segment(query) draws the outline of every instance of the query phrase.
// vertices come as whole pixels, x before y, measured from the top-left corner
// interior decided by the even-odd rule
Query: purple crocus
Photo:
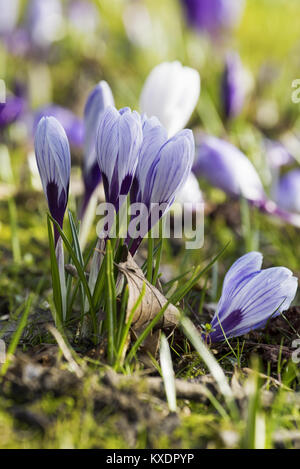
[[[218,36],[223,32],[233,29],[240,21],[244,8],[245,0],[181,0],[184,9],[188,24],[200,32],[204,33],[208,33],[212,36]]]
[[[26,15],[26,28],[29,34],[32,45],[42,49],[50,46],[52,42],[61,39],[63,32],[63,12],[62,5],[60,0],[29,0]]]
[[[38,110],[35,116],[34,121],[34,132],[36,129],[38,124],[42,117],[51,116],[58,120],[64,129],[71,145],[75,147],[80,147],[83,145],[84,137],[84,128],[82,120],[77,117],[72,111],[59,105],[51,104]]]
[[[224,340],[224,332],[227,338],[235,337],[243,335],[254,329],[264,327],[270,318],[278,316],[280,313],[288,309],[296,294],[298,281],[291,271],[284,267],[275,267],[261,270],[263,258],[262,254],[258,252],[250,252],[238,259],[232,266],[227,273],[224,280],[222,294],[218,304],[217,310],[212,320],[211,325],[213,329],[210,335],[210,341],[215,342]]]
[[[23,113],[25,109],[26,103],[25,99],[20,96],[12,96],[8,96],[5,103],[0,103],[0,129],[2,129],[13,123],[18,120],[18,119]]]
[[[114,98],[111,89],[106,81],[101,81],[91,92],[87,100],[84,112],[84,125],[85,129],[84,142],[84,153],[83,176],[85,191],[83,204],[81,210],[81,215],[83,215],[91,196],[101,180],[101,175],[97,159],[96,144],[97,132],[102,115],[105,109],[109,106],[114,106]]]
[[[59,224],[62,229],[63,221],[68,199],[70,175],[70,168],[71,164],[69,143],[65,132],[60,123],[53,117],[43,117],[38,124],[35,136],[35,151],[37,164],[41,179],[44,192],[47,199],[50,212],[52,216]],[[55,245],[59,238],[58,231],[55,228]]]
[[[100,120],[97,136],[96,148],[99,167],[102,175],[106,199],[107,203],[112,203],[118,213],[121,203],[120,196],[126,196],[130,190],[137,165],[143,137],[142,125],[140,116],[136,111],[132,111],[128,108],[124,108],[119,111],[110,106],[105,109]]]
[[[275,190],[275,199],[278,205],[283,209],[292,212],[300,213],[300,169],[293,169],[288,172],[281,177]]]
[[[245,76],[245,72],[239,56],[237,53],[232,52],[227,54],[224,72],[222,77],[221,88],[221,96],[224,115],[226,119],[231,119],[237,117],[241,112],[243,108],[245,99],[246,90],[244,78]]]
[[[143,143],[141,148],[139,160],[131,191],[131,203],[140,205],[142,210],[143,205],[147,210],[146,215],[147,216],[146,223],[140,225],[139,234],[130,244],[130,236],[128,237],[127,242],[130,246],[130,251],[132,255],[135,253],[143,238],[163,215],[173,203],[177,194],[184,185],[190,174],[195,152],[195,145],[192,131],[186,129],[179,132],[174,136],[168,140],[167,132],[160,122],[154,117],[147,119],[144,115],[143,120]]]
[[[214,186],[222,190],[230,196],[239,198],[243,197],[262,211],[267,214],[276,216],[287,222],[300,227],[300,215],[292,214],[278,207],[276,203],[268,198],[265,192],[261,181],[254,167],[250,161],[240,150],[230,143],[221,139],[209,136],[203,139],[199,147],[193,170],[198,177],[203,177]]]

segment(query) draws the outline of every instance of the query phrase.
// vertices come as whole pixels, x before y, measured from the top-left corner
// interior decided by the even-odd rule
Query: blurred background
[[[7,96],[6,108],[0,108],[0,241],[2,248],[2,261],[10,257],[11,238],[13,242],[14,258],[20,260],[22,246],[22,258],[32,265],[35,250],[40,254],[46,240],[46,226],[41,227],[41,220],[47,207],[42,194],[33,156],[33,136],[37,121],[46,110],[52,110],[64,126],[71,144],[73,168],[70,207],[75,208],[75,198],[81,191],[81,175],[83,132],[83,112],[87,97],[99,80],[106,80],[112,89],[117,107],[129,106],[138,110],[141,91],[146,78],[153,67],[162,62],[177,60],[199,71],[201,78],[201,95],[188,126],[194,130],[195,137],[202,132],[229,140],[242,150],[252,162],[259,173],[267,192],[271,194],[274,172],[267,158],[268,142],[280,142],[292,158],[292,167],[297,166],[300,159],[300,105],[292,102],[292,82],[300,76],[299,0],[247,0],[215,1],[205,0],[37,0],[0,0],[0,79],[5,81]],[[229,253],[244,252],[238,247],[243,240],[243,234],[234,218],[231,206],[229,220],[225,208],[215,216],[218,205],[226,202],[226,195],[205,182],[201,185],[211,217],[207,221],[206,232],[212,229],[213,237],[206,236],[205,250],[210,254],[235,234]],[[291,248],[284,246],[284,239],[295,236],[292,226],[274,237],[270,222],[258,214],[252,214],[251,227],[260,223],[260,246],[265,246],[278,263],[289,256],[290,268],[298,268]],[[239,80],[242,97],[235,107],[228,109],[222,88],[229,54],[235,54],[240,71]],[[6,204],[10,197],[15,201],[15,207]]]

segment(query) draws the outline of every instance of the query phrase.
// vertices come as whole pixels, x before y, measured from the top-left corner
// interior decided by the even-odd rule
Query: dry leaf
[[[119,270],[125,275],[128,283],[129,291],[129,296],[127,308],[127,320],[141,293],[144,284],[146,284],[146,290],[140,305],[135,312],[132,323],[132,331],[138,336],[156,316],[167,302],[167,300],[163,294],[149,282],[148,282],[143,273],[130,254],[128,254],[127,260],[119,264],[118,265]],[[178,323],[179,311],[174,305],[170,304],[167,308],[161,320],[156,326],[162,329],[175,327]]]

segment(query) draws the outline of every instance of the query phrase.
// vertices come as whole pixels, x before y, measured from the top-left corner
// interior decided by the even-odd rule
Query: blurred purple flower
[[[197,176],[206,178],[212,185],[221,189],[229,195],[236,197],[244,197],[250,201],[262,201],[266,198],[262,183],[254,167],[250,161],[240,150],[230,143],[224,140],[209,136],[203,139],[199,147],[194,165],[193,170]]]
[[[140,228],[140,235],[134,239],[130,247],[131,254],[134,255],[143,238],[148,232],[158,221],[174,202],[176,195],[184,185],[191,171],[192,164],[194,159],[195,147],[194,139],[192,131],[186,129],[179,132],[174,136],[168,140],[166,131],[157,118],[153,117],[148,120],[144,115],[143,120],[143,140],[138,163],[130,195],[131,203],[144,204],[147,209],[147,218],[144,228]],[[130,235],[126,242],[130,244]]]
[[[287,222],[300,227],[300,215],[292,214],[278,207],[276,203],[269,199],[265,193],[262,183],[254,167],[248,158],[242,152],[229,142],[214,137],[208,136],[203,139],[199,147],[195,162],[193,168],[194,173],[199,177],[203,177],[212,185],[224,191],[228,195],[239,198],[243,197],[262,211],[270,215],[276,216]]]
[[[275,189],[275,199],[278,205],[283,209],[292,212],[300,213],[300,169],[295,169],[288,172],[279,180],[278,185]]]
[[[237,260],[232,266],[227,273],[224,280],[222,294],[218,304],[217,310],[212,320],[211,325],[214,331],[209,335],[212,342],[223,341],[225,332],[226,338],[236,337],[247,333],[252,330],[265,326],[268,320],[272,317],[276,317],[282,312],[288,309],[296,294],[298,283],[297,279],[290,270],[284,267],[276,267],[263,270],[261,269],[263,257],[261,253],[255,252],[250,252]]]
[[[74,0],[69,3],[68,9],[68,15],[72,26],[77,30],[82,33],[87,34],[91,34],[95,32],[99,23],[99,14],[97,9],[94,4],[90,1],[84,0]]]
[[[18,20],[19,12],[19,0],[0,0],[0,36],[4,35],[5,36],[10,33],[14,30]]]
[[[84,152],[83,175],[85,190],[84,199],[81,211],[81,218],[87,206],[91,196],[99,183],[101,179],[101,175],[97,159],[96,148],[96,141],[99,124],[104,110],[109,106],[114,106],[114,100],[112,92],[107,82],[101,81],[92,91],[89,96],[85,105],[84,118],[85,133],[84,140]]]
[[[120,196],[126,196],[130,190],[137,165],[143,137],[142,126],[140,115],[135,111],[125,108],[118,111],[110,106],[105,109],[100,120],[97,136],[96,148],[99,167],[102,175],[106,199],[106,202],[113,204],[115,209],[118,213],[120,206]]]
[[[26,28],[30,36],[31,41],[33,45],[42,48],[48,47],[53,41],[58,40],[62,37],[63,27],[63,12],[61,2],[60,0],[29,0],[26,15],[27,13],[26,22]]]
[[[26,106],[26,102],[24,98],[20,96],[8,96],[5,103],[0,103],[0,129],[4,128],[18,120],[20,116],[24,113]]]
[[[35,136],[35,151],[38,169],[39,171],[44,192],[47,198],[49,209],[52,216],[59,224],[62,229],[63,221],[68,199],[71,161],[70,156],[70,150],[68,140],[64,130],[60,123],[53,117],[43,117],[38,124]],[[59,237],[57,229],[55,227],[55,243],[57,244]]]
[[[264,139],[264,143],[268,164],[273,168],[279,168],[282,166],[292,163],[294,160],[292,156],[288,151],[284,145],[280,142],[268,139]]]
[[[233,29],[240,21],[244,9],[245,1],[243,0],[181,0],[184,9],[188,24],[200,32],[208,33],[212,36],[219,36],[222,32]]]
[[[71,146],[77,147],[81,147],[83,145],[84,137],[84,126],[82,120],[73,114],[73,112],[68,109],[55,104],[51,104],[37,111],[34,120],[34,131],[35,131],[39,122],[42,117],[51,116],[56,118],[60,123],[64,129],[70,142]]]
[[[226,119],[236,118],[241,112],[244,105],[246,90],[244,79],[245,72],[239,56],[237,53],[227,53],[226,62],[221,84],[221,95],[223,107],[223,111]]]

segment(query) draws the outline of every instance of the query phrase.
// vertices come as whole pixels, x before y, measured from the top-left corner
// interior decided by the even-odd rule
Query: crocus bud
[[[231,30],[239,23],[244,9],[245,1],[243,0],[181,0],[185,13],[188,24],[197,30],[202,33],[208,33],[212,38],[220,36],[220,34]]]
[[[43,117],[38,124],[35,136],[35,152],[38,167],[44,192],[48,202],[49,210],[52,216],[59,224],[62,229],[63,221],[68,199],[71,160],[70,159],[70,150],[68,140],[65,131],[59,122],[54,117]],[[59,236],[55,228],[55,242],[57,243]]]
[[[265,326],[267,322],[271,317],[275,317],[284,311],[288,309],[296,294],[298,283],[297,279],[290,270],[284,267],[274,267],[263,270],[261,269],[263,257],[259,252],[250,252],[237,260],[232,266],[227,273],[224,280],[222,294],[218,304],[217,310],[212,320],[211,324],[213,331],[210,335],[211,342],[225,341],[224,332],[227,338],[236,337],[247,333],[252,330]]]
[[[120,196],[126,196],[129,192],[131,187],[137,164],[140,150],[143,138],[142,127],[140,115],[135,111],[125,108],[118,111],[109,105],[104,112],[100,120],[97,136],[96,148],[97,152],[97,158],[103,181],[106,199],[107,202],[113,204],[118,213],[120,206]]]
[[[300,215],[290,213],[283,209],[279,208],[277,204],[266,196],[260,179],[254,167],[248,158],[239,150],[233,145],[223,140],[213,137],[206,137],[200,145],[193,169],[193,170],[198,177],[202,177],[209,181],[212,185],[222,190],[227,194],[234,197],[243,197],[258,208],[263,212],[278,217],[287,222],[295,226],[300,227]]]
[[[61,106],[54,104],[52,104],[47,106],[40,109],[36,114],[34,120],[34,132],[42,117],[52,116],[61,124],[65,131],[71,146],[76,147],[81,147],[83,143],[84,133],[84,128],[82,120],[77,117],[73,112],[68,109]]]
[[[198,100],[200,92],[200,77],[198,72],[191,68],[182,66],[180,62],[176,61],[171,63],[167,62],[162,63],[154,68],[150,73],[144,85],[140,99],[140,108],[142,113],[146,113],[148,117],[156,116],[167,130],[169,137],[182,130],[189,120]]]
[[[278,183],[278,185],[275,189],[275,199],[279,207],[285,210],[292,212],[300,213],[300,169],[295,169],[288,172],[282,176]]]
[[[99,183],[101,178],[101,174],[97,160],[96,145],[97,132],[102,115],[105,109],[109,106],[114,106],[114,100],[112,92],[107,82],[101,81],[91,92],[87,100],[84,113],[84,124],[85,128],[84,145],[84,154],[83,175],[85,190],[84,200],[82,209],[82,213],[84,212],[90,198],[95,189]]]
[[[254,167],[248,158],[237,148],[229,142],[210,136],[204,138],[200,145],[193,169],[197,176],[205,178],[213,185],[221,189],[229,195],[237,197],[243,196],[250,201],[260,201],[266,198],[261,181]]]
[[[143,238],[169,208],[173,203],[177,194],[184,185],[190,173],[194,158],[195,148],[194,138],[192,131],[186,129],[178,133],[167,141],[166,131],[155,117],[148,119],[144,117],[143,130],[143,143],[141,149],[140,156],[131,192],[131,203],[137,203],[145,205],[147,209],[147,218],[146,223],[143,223],[144,229],[140,229],[139,236],[134,239],[130,246],[131,255],[135,253]],[[126,241],[129,244],[130,235]]]
[[[9,96],[4,103],[0,103],[0,129],[4,128],[16,121],[21,116],[25,109],[25,99],[21,97],[17,96]]]
[[[239,56],[237,53],[228,53],[226,59],[225,68],[222,79],[221,88],[221,95],[223,107],[223,111],[226,119],[230,119],[238,116],[241,112],[243,108],[247,89],[246,71],[244,69]]]

